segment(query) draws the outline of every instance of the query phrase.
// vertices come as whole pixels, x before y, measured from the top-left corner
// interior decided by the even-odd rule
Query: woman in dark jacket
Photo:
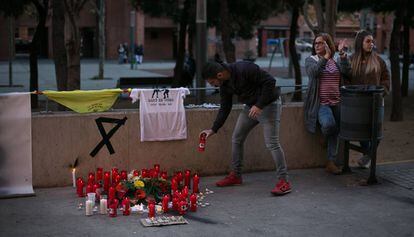
[[[353,85],[369,85],[384,86],[385,94],[389,94],[390,82],[389,70],[387,69],[385,61],[373,50],[374,46],[374,41],[373,36],[369,31],[362,30],[357,33],[354,46],[355,50],[354,54],[348,58],[344,51],[346,44],[343,43],[339,44],[338,48],[340,57],[339,64],[342,70],[348,79],[345,83]],[[361,167],[367,167],[369,164],[371,159],[367,153],[358,160],[358,165]],[[366,142],[360,142],[363,149],[369,150],[370,146],[370,142],[364,141]]]

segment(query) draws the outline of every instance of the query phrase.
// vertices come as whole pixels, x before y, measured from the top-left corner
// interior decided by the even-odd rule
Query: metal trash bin
[[[367,85],[353,85],[349,86],[341,86],[341,99],[340,132],[339,137],[345,140],[356,141],[370,141],[372,138],[373,129],[377,129],[377,139],[381,139],[383,136],[384,103],[383,94],[385,89],[381,86]],[[376,119],[372,118],[376,115]],[[376,124],[372,124],[374,120]]]
[[[351,172],[349,165],[349,149],[355,150],[364,154],[368,154],[371,158],[370,175],[367,181],[367,184],[373,184],[377,183],[375,172],[376,172],[376,159],[378,140],[383,137],[383,125],[382,127],[384,116],[384,101],[383,97],[384,89],[382,86],[368,85],[353,85],[351,86],[345,86],[341,87],[341,104],[340,129],[339,138],[344,141],[344,166],[342,170],[343,173]],[[371,143],[369,150],[365,150],[361,147],[350,143],[350,141],[368,141]]]

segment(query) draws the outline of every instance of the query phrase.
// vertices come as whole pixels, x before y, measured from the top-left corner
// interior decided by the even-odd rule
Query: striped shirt
[[[320,78],[319,92],[320,104],[323,105],[335,105],[339,103],[340,101],[340,94],[339,90],[340,78],[340,72],[334,60],[333,59],[329,59],[324,69],[322,70]]]

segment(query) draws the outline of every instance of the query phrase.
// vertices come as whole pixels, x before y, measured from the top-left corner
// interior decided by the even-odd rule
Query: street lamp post
[[[135,42],[134,38],[135,30],[136,12],[137,11],[131,11],[130,14],[130,49],[129,56],[130,64],[130,68],[132,71],[134,64],[133,62]]]
[[[201,73],[203,65],[207,62],[207,50],[206,21],[207,17],[206,14],[207,8],[206,4],[206,0],[197,0],[196,11],[196,26],[197,46],[196,51],[197,55],[196,60],[196,87],[201,88],[206,86],[206,84],[202,77]],[[197,103],[200,104],[205,100],[205,90],[199,90],[197,93]]]

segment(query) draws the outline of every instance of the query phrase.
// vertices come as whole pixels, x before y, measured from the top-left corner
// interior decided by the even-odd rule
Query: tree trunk
[[[408,86],[409,79],[409,75],[410,55],[410,51],[409,47],[410,39],[410,27],[411,15],[407,10],[403,10],[405,11],[405,16],[403,22],[403,61],[402,78],[402,82],[401,91],[402,97],[404,97],[408,96],[408,90],[409,84]]]
[[[42,4],[36,0],[32,0],[32,2],[35,6],[37,10],[39,20],[30,46],[30,54],[29,58],[30,66],[30,91],[39,90],[38,85],[38,56],[41,45],[40,45],[42,41],[45,34],[46,29],[45,25],[46,21],[48,4],[48,0],[42,0]],[[35,94],[31,94],[31,108],[38,108],[38,96]]]
[[[294,101],[301,101],[302,99],[302,95],[301,86],[302,82],[301,73],[300,67],[298,59],[299,59],[296,50],[295,43],[297,28],[297,23],[299,15],[299,8],[295,1],[292,5],[292,11],[290,28],[289,47],[289,52],[294,69],[295,75],[295,91],[294,95],[292,99]]]
[[[334,38],[335,38],[336,18],[337,14],[338,0],[328,0],[330,1],[325,1],[326,6],[326,15],[325,32],[329,34]]]
[[[402,121],[403,119],[402,100],[400,86],[400,68],[399,63],[400,41],[400,31],[402,23],[402,11],[400,8],[395,11],[395,16],[393,24],[393,29],[391,35],[390,48],[389,46],[390,52],[391,69],[392,91],[392,104],[391,121]]]
[[[9,72],[9,85],[10,87],[13,86],[13,61],[15,52],[14,51],[15,46],[14,39],[14,18],[11,16],[9,16],[8,19],[8,46],[9,56],[8,58],[9,62],[8,66]]]
[[[325,30],[325,21],[324,12],[322,6],[321,0],[314,0],[313,3],[316,13],[316,15],[318,26],[317,26],[319,30],[318,29],[318,33],[319,33]]]
[[[53,55],[55,67],[56,80],[57,84],[57,89],[60,91],[67,91],[67,58],[65,44],[64,25],[65,27],[65,17],[64,15],[65,11],[63,3],[61,0],[53,0],[52,5],[53,12],[52,21],[52,31],[53,39],[52,43],[53,51]]]
[[[78,26],[78,21],[79,17],[78,14],[69,8],[65,2],[66,14],[66,25],[65,29],[67,33],[66,44],[68,64],[68,77],[67,90],[80,90],[80,34]]]
[[[179,36],[178,43],[178,49],[175,68],[174,69],[174,79],[172,83],[172,87],[178,87],[182,78],[183,72],[184,61],[185,53],[185,46],[187,29],[188,21],[188,12],[190,7],[191,1],[192,0],[185,0],[184,4],[184,8],[182,10],[180,22]]]
[[[232,31],[230,26],[230,22],[228,17],[229,13],[228,4],[228,0],[221,0],[220,3],[220,14],[221,24],[220,24],[223,48],[227,62],[227,63],[231,63],[236,61],[235,51],[235,47],[231,40],[231,33]]]
[[[100,0],[99,3],[99,12],[98,16],[99,22],[99,35],[98,39],[99,51],[99,73],[98,78],[100,79],[104,79],[104,71],[105,51],[106,42],[105,35],[105,6],[105,0]],[[130,53],[133,55],[133,52]]]

